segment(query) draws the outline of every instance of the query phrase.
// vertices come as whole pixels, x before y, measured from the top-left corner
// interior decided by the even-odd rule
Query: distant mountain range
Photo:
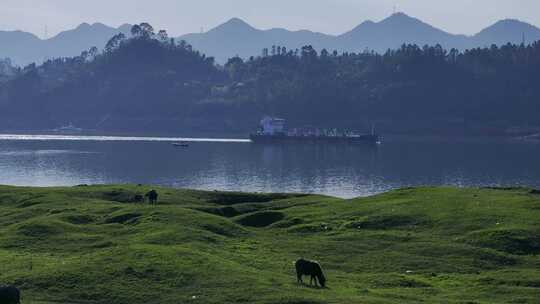
[[[115,28],[99,23],[95,23],[91,25],[87,23],[83,23],[74,29],[65,31],[49,39],[41,39],[30,33],[19,31],[0,31],[0,58],[10,58],[14,64],[25,65],[34,62],[40,63],[47,59],[51,58],[73,56],[79,55],[83,51],[95,46],[99,48],[103,48],[105,44],[111,37],[120,32],[129,33],[132,25],[123,25],[119,28]]]
[[[257,29],[238,18],[234,18],[205,33],[189,34],[179,37],[178,40],[185,40],[195,48],[208,55],[216,57],[218,62],[223,63],[228,59],[237,55],[244,58],[260,55],[263,48],[269,48],[273,45],[285,46],[290,49],[300,48],[305,45],[311,45],[319,50],[323,48],[340,51],[359,52],[367,49],[381,52],[399,47],[402,43],[414,43],[420,45],[433,45],[438,43],[447,49],[454,48],[462,50],[475,47],[485,47],[493,44],[520,43],[524,40],[529,43],[540,39],[540,29],[527,23],[510,19],[500,21],[472,36],[450,34],[403,13],[397,13],[379,22],[365,21],[350,31],[336,36],[304,30],[294,31],[278,28],[263,30]],[[81,51],[94,46],[102,48],[110,37],[119,32],[129,33],[130,25],[124,25],[116,29],[99,23],[91,25],[83,24],[75,29],[63,32],[53,38],[42,40],[32,34],[18,31],[10,32],[0,32],[0,57],[10,57],[15,64],[23,65],[34,61],[39,62],[46,58],[78,55]]]
[[[362,23],[350,31],[337,36],[329,35],[308,31],[290,31],[282,29],[259,30],[239,19],[235,18],[205,33],[185,35],[179,38],[187,41],[200,51],[216,57],[219,62],[225,62],[228,58],[238,55],[245,58],[260,54],[262,49],[277,45],[285,46],[290,49],[300,48],[305,45],[309,44],[319,50],[325,48],[330,51],[336,50],[340,51],[359,52],[367,49],[382,52],[400,47],[404,43],[412,43],[420,45],[434,45],[438,43],[447,49],[454,48],[462,50],[477,47],[489,46],[493,44],[520,43],[525,39],[529,43],[540,39],[540,29],[532,25],[516,20],[502,20],[472,36],[450,34],[403,13],[397,13],[379,22],[367,21]]]

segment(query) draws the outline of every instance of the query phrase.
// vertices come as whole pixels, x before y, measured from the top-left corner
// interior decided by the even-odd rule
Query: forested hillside
[[[34,129],[52,128],[72,122],[87,129],[107,129],[138,128],[143,129],[148,122],[153,120],[160,123],[172,118],[176,119],[184,117],[189,113],[189,105],[206,97],[213,83],[225,81],[226,75],[215,67],[213,59],[192,50],[190,46],[183,43],[177,44],[170,40],[163,31],[155,35],[150,25],[143,24],[134,28],[135,37],[128,39],[122,34],[118,34],[110,40],[102,53],[98,53],[97,48],[93,48],[77,57],[49,60],[40,66],[30,65],[24,68],[15,79],[3,85],[0,100],[2,120],[2,127],[18,129]]]
[[[9,58],[1,59],[0,57],[0,83],[4,82],[9,80],[19,72],[18,68],[14,67],[10,59]]]
[[[262,51],[262,55],[248,59],[232,58],[223,66],[215,64],[214,59],[198,52],[188,44],[170,39],[165,31],[156,32],[148,23],[134,26],[129,40],[122,34],[115,35],[100,54],[95,47],[76,57],[50,60],[40,66],[30,65],[12,75],[0,84],[0,130],[44,130],[71,123],[88,130],[106,131],[187,133],[192,132],[249,132],[263,114],[286,117],[292,126],[331,126],[365,130],[374,123],[381,132],[476,134],[503,134],[510,131],[526,132],[540,126],[540,44],[495,46],[461,52],[455,49],[446,51],[440,45],[428,46],[405,45],[380,55],[372,52],[354,53],[340,53],[323,49],[319,51],[310,46],[291,50],[276,45]]]
[[[228,95],[230,99],[255,101],[266,112],[280,115],[297,122],[355,126],[360,122],[377,123],[390,131],[439,129],[440,133],[467,130],[478,132],[492,132],[512,126],[538,125],[540,109],[540,86],[540,42],[528,46],[506,45],[500,48],[474,49],[462,53],[455,50],[446,51],[439,46],[421,47],[406,44],[397,50],[390,50],[383,55],[372,53],[333,53],[323,50],[319,53],[308,45],[298,52],[285,50],[279,47],[270,52],[276,55],[256,58],[245,62],[237,58],[230,60],[226,68],[232,80],[243,84]]]

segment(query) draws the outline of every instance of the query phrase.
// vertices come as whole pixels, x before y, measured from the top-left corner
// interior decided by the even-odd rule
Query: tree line
[[[316,122],[333,125],[341,124],[357,126],[361,120],[367,125],[376,122],[383,126],[388,125],[392,130],[423,128],[435,126],[447,131],[468,129],[474,131],[509,128],[513,126],[539,126],[540,107],[540,42],[527,45],[507,45],[473,49],[462,52],[455,49],[445,50],[440,45],[420,47],[416,45],[406,44],[396,50],[388,50],[384,55],[371,52],[352,53],[322,50],[318,52],[309,45],[297,50],[288,50],[284,47],[272,47],[270,53],[266,48],[259,57],[252,57],[245,61],[240,58],[231,58],[225,67],[231,81],[243,83],[238,89],[232,90],[229,97],[256,103],[265,111],[307,124]]]
[[[499,132],[515,127],[540,126],[540,43],[497,46],[460,51],[443,49],[440,45],[430,46],[404,45],[398,49],[381,54],[368,51],[357,53],[317,50],[309,45],[296,50],[281,46],[270,46],[258,55],[245,59],[233,57],[223,66],[217,65],[213,59],[195,50],[186,42],[170,38],[164,30],[156,31],[148,22],[133,26],[130,37],[120,34],[111,38],[102,51],[92,48],[75,57],[51,59],[39,66],[34,64],[21,68],[5,68],[0,60],[0,109],[3,117],[0,128],[48,128],[72,121],[85,128],[104,130],[120,130],[153,129],[163,131],[186,129],[209,131],[217,130],[246,131],[253,127],[261,116],[266,114],[284,117],[293,125],[316,125],[322,127],[344,127],[362,130],[373,124],[387,132]]]

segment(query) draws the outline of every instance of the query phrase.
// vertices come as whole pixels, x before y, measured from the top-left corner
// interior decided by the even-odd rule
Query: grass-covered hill
[[[320,196],[207,192],[158,188],[161,203],[156,206],[132,202],[134,197],[149,190],[148,186],[82,186],[70,188],[28,188],[0,187],[0,283],[17,285],[22,291],[24,303],[331,303],[539,303],[540,292],[540,195],[526,189],[470,189],[436,188],[404,189],[373,197],[347,200]],[[299,256],[321,261],[328,278],[328,289],[319,289],[297,284],[292,263]]]

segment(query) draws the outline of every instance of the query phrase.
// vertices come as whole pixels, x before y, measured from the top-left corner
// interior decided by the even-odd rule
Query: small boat
[[[84,130],[81,128],[76,127],[71,123],[67,124],[69,125],[65,125],[52,130],[54,132],[61,134],[78,134],[82,132]]]
[[[534,134],[522,137],[524,138],[522,139],[536,141],[540,141],[540,133],[536,134]]]
[[[185,147],[185,148],[189,147],[189,144],[186,142],[178,142],[176,143],[172,143],[173,146],[178,147]]]

